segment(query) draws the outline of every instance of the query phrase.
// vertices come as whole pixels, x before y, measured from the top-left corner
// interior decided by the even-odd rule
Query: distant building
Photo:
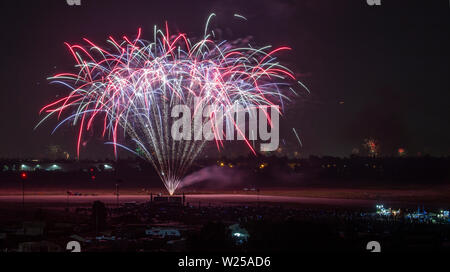
[[[71,161],[59,162],[41,162],[38,160],[31,160],[33,161],[14,162],[9,165],[4,165],[0,167],[0,171],[24,171],[29,172],[36,171],[59,172],[75,172],[82,171],[86,172],[92,169],[97,172],[114,172],[115,168],[114,164],[109,163],[97,162],[75,162]]]
[[[160,204],[177,206],[181,206],[183,202],[183,198],[182,197],[174,196],[154,196],[152,202],[155,204]]]
[[[147,229],[146,228],[145,233],[147,236],[151,236],[155,238],[166,238],[181,237],[180,231],[176,229],[170,229],[154,228],[150,228],[152,229]]]
[[[61,252],[62,248],[58,245],[54,243],[46,241],[40,241],[38,242],[28,242],[20,243],[18,247],[18,251],[21,252]]]
[[[22,228],[17,230],[16,233],[16,235],[35,236],[41,236],[45,233],[44,232],[46,226],[45,222],[24,222]]]
[[[70,238],[76,241],[84,243],[89,243],[92,241],[89,239],[87,239],[78,235],[74,234],[75,235],[71,235]]]
[[[103,236],[98,236],[97,235],[96,240],[107,241],[114,241],[116,240],[116,236],[109,236],[101,235]]]

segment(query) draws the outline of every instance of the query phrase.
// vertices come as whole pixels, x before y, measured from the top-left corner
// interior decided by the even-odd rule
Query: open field
[[[322,198],[279,196],[230,194],[192,194],[186,196],[186,201],[194,205],[220,205],[220,206],[264,203],[267,204],[294,204],[317,205],[348,206],[368,207],[375,205],[375,202],[370,200],[358,200],[342,199]],[[70,196],[68,200],[65,195],[42,195],[38,196],[26,196],[26,206],[52,207],[67,207],[63,204],[67,203],[71,206],[78,206],[91,205],[93,201],[98,200],[110,205],[116,204],[116,197],[113,195],[99,195],[77,196]],[[119,199],[120,203],[133,202],[141,203],[149,201],[149,196],[143,195],[122,195]],[[22,204],[22,197],[17,195],[11,195],[9,196],[0,196],[0,204],[9,203]]]
[[[381,203],[404,208],[425,205],[429,207],[447,208],[450,204],[450,192],[448,187],[430,188],[386,189],[367,188],[363,189],[339,189],[315,188],[293,189],[265,189],[258,191],[231,190],[223,191],[185,191],[186,201],[194,205],[226,205],[259,204],[263,203],[272,205],[276,204],[318,206],[316,205],[358,207],[362,208],[373,207],[376,203]],[[51,189],[43,191],[25,191],[25,199],[26,205],[44,207],[58,207],[91,205],[93,201],[99,200],[109,204],[116,204],[117,200],[114,189],[91,190],[87,189],[70,190],[80,195],[67,195],[65,190],[58,189]],[[149,201],[151,191],[155,195],[159,193],[165,193],[163,188],[156,188],[143,190],[129,189],[120,190],[119,203],[132,202],[142,202]],[[0,191],[0,203],[4,206],[8,204],[22,204],[22,191],[14,189]]]
[[[362,188],[330,188],[320,187],[290,188],[261,188],[258,195],[265,196],[307,197],[314,198],[358,199],[363,200],[373,200],[400,201],[441,202],[450,204],[450,186],[436,186],[430,187],[420,186],[411,187],[383,188],[368,187]],[[25,188],[25,195],[30,196],[57,195],[65,195],[68,191],[72,193],[78,193],[82,195],[111,195],[115,194],[115,189],[113,185],[111,188]],[[179,194],[184,193],[188,195],[227,194],[234,195],[257,195],[258,191],[252,190],[185,190],[181,189],[176,192]],[[151,192],[154,195],[159,193],[166,194],[165,188],[120,188],[120,194],[125,195],[148,196]],[[0,188],[0,196],[5,196],[22,195],[21,186],[14,188]]]

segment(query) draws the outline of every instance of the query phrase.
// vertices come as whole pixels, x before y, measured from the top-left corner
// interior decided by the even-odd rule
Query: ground
[[[307,188],[285,189],[275,188],[256,191],[233,190],[213,191],[185,191],[186,201],[194,205],[223,205],[268,203],[269,204],[287,204],[341,206],[364,207],[373,206],[378,203],[388,204],[398,207],[416,207],[420,205],[439,208],[447,205],[450,201],[450,189],[447,185],[432,188],[418,187],[405,189],[393,188],[363,188],[359,189],[351,188]],[[100,200],[108,204],[115,204],[117,200],[114,189],[87,189],[69,190],[73,193],[78,193],[82,195],[66,195],[66,190],[50,189],[29,192],[25,191],[25,203],[49,207],[59,207],[83,205],[89,205],[95,200]],[[165,192],[163,188],[141,189],[128,189],[120,190],[119,202],[144,202],[149,200],[151,191],[154,195]],[[22,204],[22,191],[17,189],[11,189],[0,192],[0,203]]]

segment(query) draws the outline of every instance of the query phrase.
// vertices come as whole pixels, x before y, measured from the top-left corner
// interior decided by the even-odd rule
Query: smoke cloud
[[[193,185],[211,186],[215,188],[221,188],[239,184],[242,184],[249,174],[239,169],[226,167],[220,167],[215,165],[213,166],[206,167],[189,175],[184,178],[179,186],[179,188],[187,187]]]

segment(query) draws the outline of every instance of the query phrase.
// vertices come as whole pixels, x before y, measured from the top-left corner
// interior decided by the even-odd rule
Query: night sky
[[[251,44],[258,45],[290,46],[294,49],[279,56],[286,65],[297,73],[311,91],[310,95],[301,94],[288,108],[282,122],[282,146],[286,150],[297,150],[302,154],[348,156],[354,148],[361,148],[364,138],[372,137],[380,141],[382,154],[391,156],[400,147],[405,148],[409,154],[428,154],[440,156],[450,154],[450,106],[449,51],[450,9],[448,1],[394,1],[382,0],[382,6],[368,6],[365,0],[336,1],[332,0],[283,0],[189,1],[81,0],[81,6],[68,6],[65,0],[31,1],[13,0],[1,2],[2,48],[2,64],[0,102],[0,157],[38,158],[46,156],[49,145],[59,145],[73,156],[75,152],[76,128],[67,126],[50,136],[56,120],[50,121],[33,131],[40,118],[38,112],[41,107],[68,91],[59,86],[50,85],[46,78],[56,73],[72,71],[73,59],[62,42],[79,43],[84,37],[105,46],[107,37],[135,36],[139,27],[143,28],[143,38],[151,39],[154,24],[162,27],[167,19],[171,32],[185,32],[191,37],[201,37],[208,14],[217,13],[212,26],[226,38],[231,39],[252,36]],[[102,145],[102,139],[93,134],[81,152],[81,158],[99,158],[112,157],[111,147]],[[301,149],[292,131],[292,127],[297,128],[303,143]],[[249,21],[235,19],[234,13],[244,15]],[[239,143],[239,148],[245,148],[245,144]]]

